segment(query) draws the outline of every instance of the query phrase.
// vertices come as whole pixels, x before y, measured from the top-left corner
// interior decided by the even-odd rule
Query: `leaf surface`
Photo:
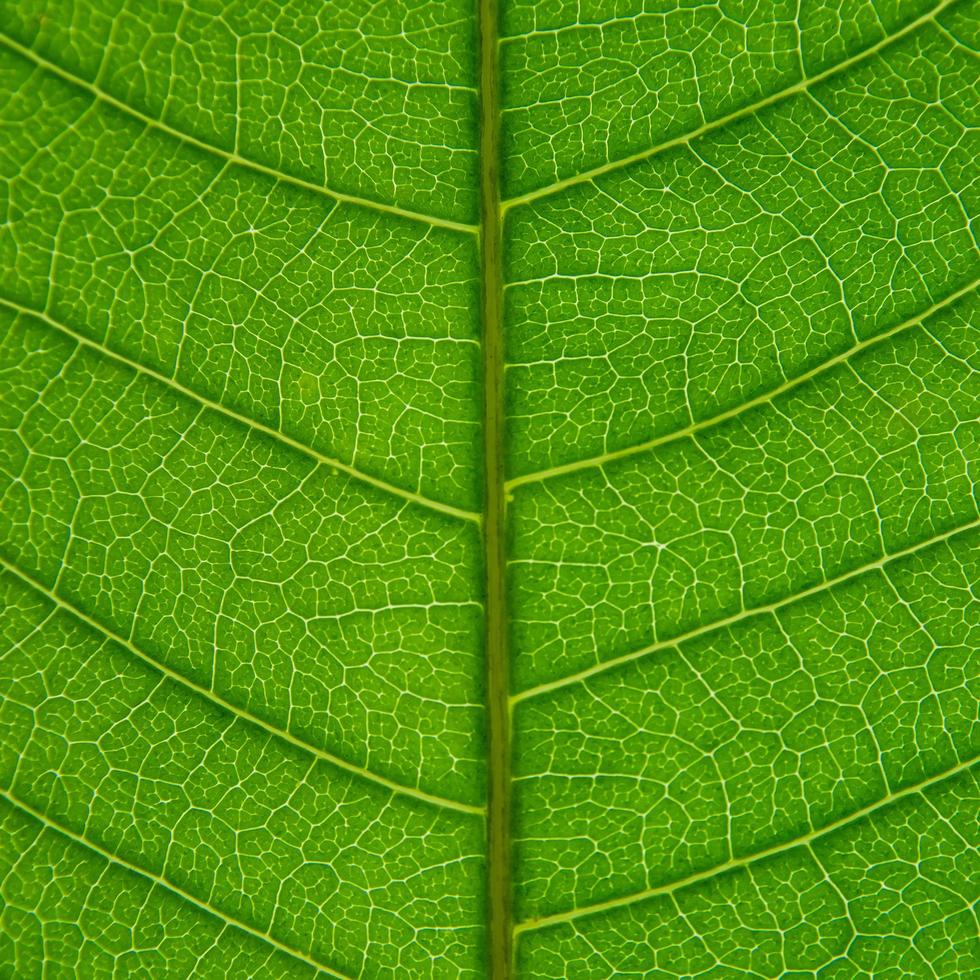
[[[975,0],[717,3],[576,0],[373,4],[22,2],[0,12],[0,604],[0,975],[203,977],[965,977],[978,960],[980,635],[978,482],[980,18]]]

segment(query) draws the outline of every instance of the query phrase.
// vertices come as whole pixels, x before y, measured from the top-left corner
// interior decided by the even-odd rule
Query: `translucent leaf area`
[[[967,978],[980,970],[980,246],[980,2],[976,0],[386,0],[205,0],[4,0],[0,27],[0,978],[486,978],[490,980]]]

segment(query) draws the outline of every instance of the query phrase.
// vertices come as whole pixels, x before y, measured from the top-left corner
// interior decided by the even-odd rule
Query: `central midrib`
[[[503,448],[504,431],[502,291],[502,242],[500,192],[500,127],[498,63],[498,0],[478,0],[480,150],[480,259],[483,350],[485,482],[483,524],[484,557],[486,580],[485,609],[485,647],[488,770],[487,823],[487,933],[490,980],[507,980],[511,976],[512,944],[509,823],[510,819],[509,702],[505,566],[505,500]]]

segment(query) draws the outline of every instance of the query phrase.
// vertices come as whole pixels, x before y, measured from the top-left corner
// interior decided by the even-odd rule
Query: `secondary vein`
[[[294,959],[302,961],[317,970],[340,980],[353,980],[353,978],[321,963],[302,951],[286,944],[266,932],[231,916],[166,879],[119,856],[54,820],[41,811],[21,800],[6,789],[0,789],[0,797],[6,800],[9,805],[25,813],[43,826],[99,855],[107,861],[143,878],[235,928],[244,931],[270,945]]]
[[[741,857],[716,865],[673,882],[564,912],[525,921],[516,926],[516,932],[529,931],[624,907],[648,899],[673,893],[684,888],[719,876],[729,871],[741,869],[764,859],[808,844],[871,815],[889,805],[910,796],[919,795],[932,786],[967,771],[980,760],[979,756],[966,760],[916,783],[885,795],[878,800],[833,822],[806,834]]]
[[[933,20],[959,0],[944,0],[938,5],[871,46],[813,76],[805,77],[792,85],[688,132],[636,153],[617,159],[519,196],[508,199],[501,204],[504,210],[550,196],[567,188],[592,181],[596,178],[648,159],[668,150],[685,145],[698,138],[802,92],[870,58]]]
[[[980,279],[974,279],[934,303],[927,309],[884,331],[855,344],[797,376],[787,379],[781,384],[741,404],[673,431],[633,445],[516,477],[506,482],[507,493],[521,486],[546,480],[631,457],[687,437],[736,417],[752,409],[772,402],[779,396],[797,388],[863,352],[917,325],[975,291],[980,283]]]
[[[483,808],[432,794],[418,788],[407,786],[339,757],[304,740],[237,705],[226,700],[213,690],[195,682],[169,667],[141,649],[129,639],[117,633],[43,584],[32,575],[5,558],[0,557],[0,566],[74,618],[123,648],[161,674],[188,690],[246,722],[259,727],[269,734],[285,741],[307,753],[349,773],[379,785],[395,793],[412,797],[430,804],[468,814],[483,814]]]
[[[728,617],[708,623],[625,654],[612,658],[580,671],[521,691],[510,698],[513,704],[578,683],[626,664],[700,636],[735,624],[755,616],[776,611],[798,601],[817,594],[935,545],[980,527],[980,520],[975,519],[964,525],[958,526],[889,554],[885,554],[873,561],[841,573],[824,581],[770,603],[745,609]]]
[[[0,305],[32,317],[67,336],[79,344],[156,381],[203,406],[215,411],[236,422],[276,440],[328,467],[338,470],[353,478],[418,505],[470,522],[479,522],[480,515],[424,496],[365,473],[349,464],[326,455],[274,428],[242,414],[187,387],[177,380],[114,351],[43,312],[0,296]]]
[[[473,234],[478,230],[475,225],[434,216],[338,191],[247,158],[184,132],[131,106],[88,81],[60,66],[4,34],[0,34],[0,44],[35,63],[38,67],[87,92],[103,103],[183,143],[232,163],[292,185],[325,196],[342,203],[346,203],[455,231]]]

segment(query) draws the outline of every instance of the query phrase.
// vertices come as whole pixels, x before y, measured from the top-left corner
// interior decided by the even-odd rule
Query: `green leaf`
[[[9,0],[0,12],[0,737],[0,977],[733,978],[967,977],[980,961],[980,596],[980,333],[980,71],[977,0],[774,1],[599,0],[286,3]]]

